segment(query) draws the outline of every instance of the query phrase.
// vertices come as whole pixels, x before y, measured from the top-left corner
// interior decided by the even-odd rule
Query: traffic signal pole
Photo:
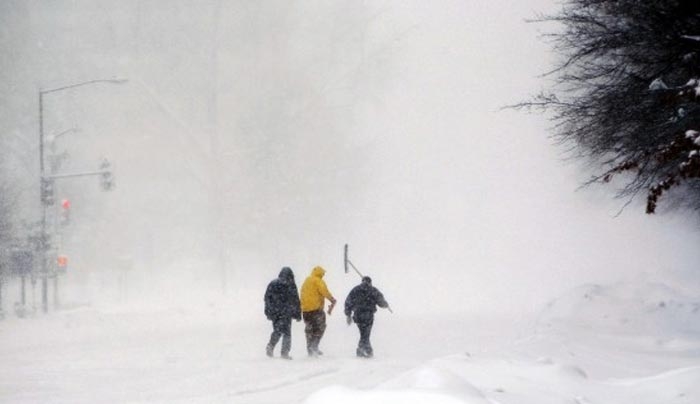
[[[47,176],[45,168],[44,156],[45,152],[44,135],[44,95],[52,93],[98,83],[105,83],[120,84],[128,81],[125,79],[116,79],[99,79],[91,80],[49,89],[39,90],[39,157],[40,179],[40,200],[41,204],[40,237],[40,273],[42,288],[42,309],[44,313],[48,312],[48,274],[47,255],[49,244],[47,229],[47,208],[52,202],[46,197],[45,188],[45,181],[60,177],[55,175]],[[57,296],[58,292],[58,274],[54,273],[55,278],[54,289]],[[109,170],[103,170],[100,174],[104,172]],[[58,302],[57,297],[55,302]]]

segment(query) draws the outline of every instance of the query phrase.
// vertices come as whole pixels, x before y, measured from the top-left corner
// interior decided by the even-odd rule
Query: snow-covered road
[[[224,304],[204,310],[169,309],[148,311],[111,310],[82,308],[29,319],[10,318],[0,323],[0,401],[7,402],[111,402],[219,402],[256,403],[299,402],[316,390],[332,385],[343,385],[361,389],[374,387],[434,357],[478,348],[477,340],[504,340],[499,334],[490,335],[477,323],[465,318],[416,319],[382,313],[378,316],[373,338],[376,352],[374,360],[361,360],[354,357],[357,335],[356,326],[348,327],[337,313],[329,319],[329,326],[321,346],[326,354],[321,358],[308,358],[305,354],[303,323],[293,323],[293,361],[273,360],[264,356],[264,347],[269,336],[270,326],[263,318],[240,320]]]
[[[72,403],[149,402],[312,403],[392,403],[396,402],[537,404],[558,403],[695,403],[700,401],[700,338],[691,333],[677,333],[672,329],[657,335],[641,334],[589,321],[586,325],[561,320],[563,314],[553,309],[536,324],[528,319],[476,318],[464,315],[409,316],[379,312],[373,336],[376,357],[370,361],[353,357],[358,330],[347,326],[338,314],[329,318],[329,326],[321,346],[326,355],[318,359],[305,356],[303,323],[293,323],[293,361],[267,358],[263,352],[271,327],[261,316],[237,314],[234,302],[219,302],[196,308],[113,308],[83,307],[25,319],[10,318],[0,322],[0,402],[23,403],[68,402]],[[601,318],[609,319],[623,313],[634,324],[634,318],[646,315],[620,303],[619,312],[607,312]],[[695,315],[693,304],[682,304],[683,314]],[[598,301],[617,291],[598,289]],[[663,315],[678,316],[681,311],[671,311],[672,301]],[[578,290],[577,294],[589,299],[591,290]],[[602,308],[588,304],[601,314]]]

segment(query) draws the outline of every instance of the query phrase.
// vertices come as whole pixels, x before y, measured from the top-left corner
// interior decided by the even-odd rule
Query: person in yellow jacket
[[[321,266],[316,266],[305,280],[301,288],[300,299],[302,314],[305,325],[305,330],[307,345],[308,356],[318,356],[323,354],[319,349],[319,343],[325,331],[326,325],[326,316],[324,312],[325,299],[328,299],[331,303],[328,308],[328,315],[331,315],[333,309],[337,301],[330,292],[323,278],[326,271]]]

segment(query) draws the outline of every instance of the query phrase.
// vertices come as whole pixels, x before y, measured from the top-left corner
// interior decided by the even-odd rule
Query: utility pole
[[[222,185],[221,172],[222,172],[221,147],[219,131],[218,96],[219,45],[220,45],[219,35],[222,0],[215,0],[212,15],[212,38],[210,52],[210,74],[211,92],[208,102],[209,150],[211,169],[210,182],[208,191],[211,208],[210,217],[214,232],[213,245],[216,265],[219,271],[222,293],[226,295],[228,288],[227,263],[224,246],[225,235],[223,222],[224,218]]]

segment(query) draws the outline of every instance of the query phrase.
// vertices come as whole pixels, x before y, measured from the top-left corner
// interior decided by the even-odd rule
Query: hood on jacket
[[[322,278],[326,272],[322,267],[318,266],[316,266],[312,271],[312,276]]]
[[[278,278],[283,281],[287,283],[294,283],[294,275],[292,270],[288,267],[283,267],[280,272]]]

